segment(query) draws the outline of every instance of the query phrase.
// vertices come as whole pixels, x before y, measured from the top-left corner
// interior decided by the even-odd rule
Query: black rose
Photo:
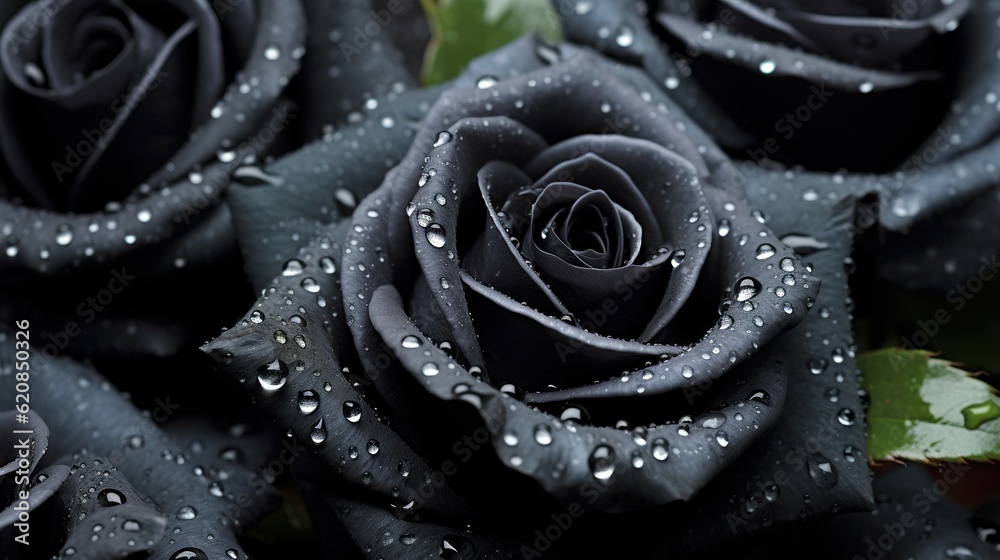
[[[164,1],[140,3],[108,1],[49,0],[5,6],[0,57],[0,147],[4,158],[0,175],[0,261],[9,302],[0,312],[3,319],[32,318],[49,355],[65,353],[96,355],[119,349],[161,355],[174,353],[189,335],[191,307],[178,302],[152,308],[139,303],[149,292],[171,300],[171,286],[192,285],[194,276],[209,269],[222,282],[243,285],[227,207],[218,203],[236,170],[279,148],[297,113],[282,95],[304,52],[303,11],[299,2],[253,1],[227,3]],[[249,296],[248,290],[234,290],[232,296]],[[221,299],[215,309],[228,307]]]
[[[375,555],[417,554],[451,548],[518,548],[561,507],[592,511],[581,524],[655,524],[692,510],[677,502],[704,493],[703,511],[733,509],[726,487],[743,495],[742,476],[717,478],[722,469],[744,458],[747,477],[769,468],[768,452],[756,453],[755,444],[779,421],[789,387],[810,389],[793,408],[824,412],[816,424],[786,418],[781,437],[820,446],[801,460],[787,503],[801,493],[849,509],[868,505],[867,475],[851,465],[864,447],[860,432],[841,423],[842,432],[827,432],[837,412],[826,414],[817,377],[799,377],[811,352],[811,331],[778,337],[808,316],[820,286],[809,267],[765,226],[766,216],[745,204],[735,168],[698,127],[645,77],[568,46],[552,46],[527,38],[477,63],[428,111],[400,165],[358,207],[351,222],[323,226],[306,220],[298,226],[319,235],[285,264],[244,320],[204,348],[266,408],[356,488],[381,497],[370,501],[319,478],[310,483],[318,514],[337,517],[360,547]],[[270,169],[296,179],[296,189],[317,206],[333,193],[309,186],[297,170],[327,151],[312,146]],[[838,364],[850,358],[839,333],[821,337]],[[725,534],[724,513],[716,515],[695,541]],[[847,394],[838,406],[853,425],[858,403]],[[453,528],[460,519],[471,519],[477,531],[456,538]],[[583,550],[604,545],[584,537],[561,546]],[[259,198],[280,211],[281,186]],[[344,130],[345,137],[379,127],[376,121]],[[511,519],[505,507],[527,508],[523,518]],[[660,550],[658,543],[644,539],[635,550]],[[648,507],[667,508],[650,517],[637,512]],[[826,369],[829,361],[816,357],[814,368]]]
[[[859,230],[878,223],[887,231],[861,246],[878,254],[880,271],[892,281],[911,287],[944,289],[976,271],[998,241],[987,225],[995,214],[1000,171],[995,163],[1000,119],[1000,98],[996,86],[1000,68],[997,2],[926,2],[858,3],[746,1],[660,2],[647,11],[643,4],[597,1],[555,2],[571,40],[592,45],[630,64],[640,66],[736,159],[752,187],[762,171],[782,165],[796,171],[791,179],[804,197],[870,196],[877,204],[858,215]],[[762,183],[785,180],[780,169]]]

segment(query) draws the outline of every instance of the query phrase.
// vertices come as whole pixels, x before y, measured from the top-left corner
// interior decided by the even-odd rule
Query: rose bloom
[[[780,418],[788,388],[785,352],[806,352],[802,339],[779,345],[776,340],[808,315],[821,286],[809,267],[768,228],[764,215],[746,205],[731,161],[666,96],[650,94],[647,80],[573,48],[525,39],[478,63],[428,111],[401,162],[357,208],[350,223],[328,226],[293,258],[272,269],[275,279],[243,321],[203,348],[265,408],[354,487],[348,491],[317,478],[308,483],[315,507],[339,518],[358,546],[376,556],[435,554],[445,549],[538,554],[556,545],[564,553],[614,545],[584,537],[600,524],[657,523],[697,508],[730,508],[716,491],[702,492],[728,466],[748,455]],[[860,432],[823,435],[783,474],[850,509],[870,506],[870,489],[856,482],[868,476],[854,455],[864,448]],[[555,516],[575,526],[573,540],[543,536]],[[854,421],[851,396],[838,405]],[[767,474],[744,470],[732,483]],[[651,550],[659,545],[642,540],[635,550]],[[471,519],[473,533],[454,533]],[[523,516],[511,520],[507,508],[519,508]],[[710,531],[725,531],[721,514]],[[371,494],[372,501],[354,495],[357,488]]]
[[[221,316],[249,291],[233,289],[197,322],[190,320],[196,311],[174,287],[195,284],[197,275],[209,272],[221,282],[243,285],[227,207],[218,203],[237,170],[281,146],[297,113],[282,95],[290,77],[298,70],[303,49],[303,7],[297,2],[251,1],[223,4],[164,1],[137,3],[47,0],[6,3],[0,11],[0,136],[0,265],[3,269],[3,290],[20,295],[0,308],[0,319],[32,319],[45,357],[61,354],[100,356],[121,352],[167,356],[197,336],[198,325],[210,325],[217,310]],[[163,305],[151,307],[142,302],[154,297]]]

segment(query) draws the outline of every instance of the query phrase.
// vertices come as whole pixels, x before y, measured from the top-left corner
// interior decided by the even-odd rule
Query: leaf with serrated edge
[[[864,373],[862,385],[872,398],[868,413],[868,448],[870,457],[875,460],[898,458],[920,461],[936,460],[957,461],[966,460],[983,461],[1000,459],[1000,399],[989,385],[971,377],[948,361],[932,358],[928,352],[891,349],[864,354],[858,358],[858,364]]]

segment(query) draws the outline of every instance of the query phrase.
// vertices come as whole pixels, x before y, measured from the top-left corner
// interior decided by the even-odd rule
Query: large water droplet
[[[286,382],[289,370],[286,364],[279,359],[275,359],[274,361],[258,368],[258,380],[262,388],[269,391],[273,391],[281,388]]]
[[[729,435],[724,431],[718,431],[716,434],[716,442],[722,447],[727,447],[729,443]]]
[[[409,349],[413,349],[418,348],[421,344],[421,340],[417,337],[413,335],[407,335],[401,340],[401,345],[405,348]]]
[[[441,131],[438,135],[433,145],[434,148],[436,148],[446,144],[452,140],[452,134],[448,131]]]
[[[776,68],[775,62],[770,60],[763,60],[759,65],[759,69],[762,74],[768,75],[774,72]]]
[[[279,60],[281,53],[279,46],[277,44],[271,43],[266,46],[264,50],[264,56],[267,60],[274,61]]]
[[[615,452],[610,446],[604,445],[598,445],[591,454],[588,463],[593,476],[599,480],[606,480],[610,478],[614,472],[615,464]]]
[[[838,411],[837,415],[837,419],[840,424],[846,426],[850,426],[854,424],[855,420],[855,415],[854,411],[848,408],[843,408]]]
[[[535,426],[534,433],[534,437],[536,442],[541,445],[547,445],[551,444],[552,440],[552,435],[551,431],[548,426],[544,425]]]
[[[621,25],[619,28],[615,38],[615,41],[618,46],[625,48],[629,47],[635,42],[635,33],[631,26],[627,25]]]
[[[321,444],[327,439],[327,430],[323,419],[321,417],[312,427],[310,433],[310,440],[315,444]]]
[[[814,453],[809,458],[807,462],[808,470],[810,477],[817,486],[824,489],[828,489],[834,487],[838,481],[838,476],[833,466],[832,462],[823,455],[819,453]]]
[[[176,513],[176,518],[182,520],[187,520],[194,519],[197,515],[197,510],[190,506],[182,506]]]
[[[751,299],[760,293],[761,285],[759,281],[751,277],[744,277],[736,284],[736,301],[742,302]]]
[[[444,247],[446,240],[444,227],[439,224],[433,223],[428,226],[426,233],[426,239],[431,246],[438,248]]]
[[[356,423],[361,419],[362,413],[361,405],[357,402],[348,400],[343,403],[343,412],[345,419],[352,423]]]
[[[57,227],[55,240],[58,245],[63,246],[69,245],[72,242],[74,235],[72,228],[67,224],[63,224]]]
[[[98,502],[103,506],[107,507],[125,504],[127,500],[124,494],[114,489],[104,489],[98,495]]]
[[[772,245],[764,243],[759,246],[756,251],[756,260],[763,260],[769,258],[775,254],[775,249]]]
[[[990,399],[981,403],[970,405],[962,409],[964,421],[964,426],[968,429],[972,430],[977,428],[983,423],[1000,417],[1000,407]]]
[[[297,259],[291,259],[285,263],[283,268],[282,275],[287,277],[294,276],[301,274],[304,270],[305,266],[303,262]]]
[[[496,85],[499,81],[495,76],[490,75],[486,75],[481,77],[477,80],[476,86],[480,89],[487,89],[492,87]]]
[[[319,394],[313,390],[305,390],[300,392],[299,391],[298,402],[299,409],[302,413],[307,414],[314,412],[318,408],[320,401]]]
[[[652,443],[652,454],[654,458],[659,461],[664,461],[669,457],[668,444],[663,438],[657,438]]]
[[[170,560],[207,560],[207,557],[202,550],[195,548],[185,548],[172,555]]]

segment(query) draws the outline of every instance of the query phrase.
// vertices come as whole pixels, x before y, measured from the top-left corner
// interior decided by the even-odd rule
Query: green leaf
[[[563,37],[559,18],[548,0],[437,0],[420,0],[432,28],[432,38],[425,56],[423,74],[424,84],[431,85],[443,82],[457,76],[473,58],[494,50],[528,32],[535,31],[550,41],[557,42]]]
[[[937,460],[958,461],[966,459],[981,461],[1000,459],[1000,400],[991,386],[974,378],[948,361],[931,358],[929,351],[889,349],[862,354],[856,360],[863,373],[862,387],[869,393],[871,401],[867,414],[868,429],[867,442],[869,457],[874,460],[905,459],[919,461]]]

